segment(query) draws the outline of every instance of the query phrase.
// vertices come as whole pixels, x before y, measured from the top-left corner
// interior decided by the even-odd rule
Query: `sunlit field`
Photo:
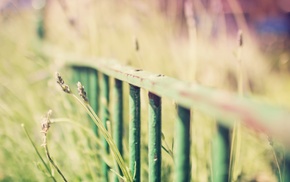
[[[71,97],[63,92],[55,80],[55,72],[60,72],[68,85],[77,93],[76,84],[71,82],[71,72],[62,67],[67,57],[100,58],[113,58],[123,64],[172,77],[209,88],[238,94],[239,70],[243,75],[243,96],[290,109],[290,87],[288,65],[289,54],[276,55],[263,51],[247,28],[243,32],[243,45],[239,46],[236,36],[228,36],[226,31],[222,31],[213,39],[210,35],[210,30],[213,25],[211,17],[204,11],[197,12],[203,17],[199,28],[188,26],[189,36],[179,35],[176,23],[160,12],[152,2],[128,1],[64,1],[50,0],[45,9],[25,8],[15,7],[0,14],[0,128],[0,181],[59,181],[63,179],[48,160],[43,145],[42,123],[47,111],[52,110],[51,121],[53,121],[47,136],[47,145],[54,161],[68,181],[99,181],[103,178],[99,158],[107,162],[109,166],[115,164],[112,156],[105,153],[105,149],[94,147],[102,141],[95,137],[89,118],[83,107]],[[252,181],[262,179],[261,181],[278,181],[278,173],[283,171],[284,151],[279,143],[274,140],[274,144],[270,145],[269,138],[264,134],[254,132],[242,126],[241,154],[235,172],[234,181]],[[211,149],[213,137],[216,131],[215,119],[192,108],[193,117],[191,126],[192,138],[191,154],[192,160],[192,181],[211,181],[212,165]],[[147,118],[148,108],[147,91],[141,90],[141,104],[142,142],[141,151],[141,181],[148,181],[148,143]],[[168,149],[172,147],[175,115],[174,101],[164,98],[162,131],[164,135],[163,145]],[[173,160],[168,151],[162,150],[162,180],[173,181]],[[124,130],[124,159],[128,165],[128,110],[127,99],[128,85],[125,85]],[[44,39],[38,36],[41,19],[44,23]],[[238,61],[243,62],[242,67],[238,67]],[[113,180],[114,172],[109,172]]]

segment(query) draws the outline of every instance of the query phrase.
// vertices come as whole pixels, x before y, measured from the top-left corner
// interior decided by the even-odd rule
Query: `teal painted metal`
[[[218,124],[217,127],[217,131],[216,135],[213,139],[212,150],[212,175],[211,177],[213,182],[223,182],[228,181],[229,162],[230,154],[230,130],[222,125]]]
[[[148,96],[149,98],[149,143],[149,156],[148,154],[149,161],[149,181],[152,182],[160,182],[161,180],[161,162],[162,158],[161,153],[161,98],[158,96],[154,94],[149,92]]]
[[[88,99],[90,104],[96,113],[98,114],[99,108],[99,93],[98,84],[99,86],[98,79],[98,75],[97,71],[91,68],[87,67],[74,67],[73,70],[77,73],[75,77],[73,79],[75,84],[79,81],[82,83],[88,93]],[[92,119],[89,116],[89,118],[91,122],[91,126],[93,127],[94,131],[96,134],[97,136],[97,128]]]
[[[119,151],[122,156],[123,153],[123,147],[122,143],[123,135],[123,85],[122,81],[118,80],[119,79],[114,79],[114,115],[113,120],[114,136],[114,140]],[[119,180],[116,174],[115,176],[115,180],[116,182],[119,181]],[[120,169],[118,168],[117,172],[120,174],[122,174]]]
[[[87,74],[89,75],[89,86],[90,90],[88,90],[88,96],[89,102],[91,106],[97,115],[99,114],[99,83],[98,72],[94,69],[88,69],[87,72],[88,70]],[[92,120],[92,124],[95,134],[98,135],[98,129],[96,125],[95,125],[93,121]]]
[[[191,178],[191,173],[190,152],[190,110],[181,106],[177,105],[177,119],[175,127],[174,148],[174,181],[183,182],[189,182]]]
[[[109,97],[110,89],[109,80],[109,76],[105,74],[103,74],[102,77],[101,96],[101,116],[103,124],[107,130],[107,121],[109,121]],[[109,181],[109,167],[104,161],[102,164],[102,169],[104,180],[105,181]],[[105,139],[103,137],[103,146],[106,153],[109,154],[109,146]]]
[[[37,28],[36,32],[39,39],[42,40],[45,38],[45,27],[44,23],[45,11],[43,7],[42,9],[38,10],[37,23]]]
[[[230,127],[233,125],[233,121],[239,121],[250,128],[267,133],[268,135],[273,136],[287,146],[290,146],[290,114],[289,110],[271,106],[264,103],[259,103],[249,99],[243,98],[227,93],[201,87],[197,85],[183,82],[172,78],[140,70],[127,66],[123,66],[112,60],[104,60],[100,59],[96,60],[92,59],[83,60],[81,61],[71,61],[66,63],[70,66],[89,66],[122,81],[127,82],[154,93],[162,97],[166,97],[175,101],[180,105],[187,108],[194,108],[216,118],[219,118],[223,125]]]
[[[73,67],[75,66],[71,67],[72,72],[72,76],[71,83],[72,81],[72,86],[76,86],[77,82],[80,81],[80,67]],[[75,107],[72,108],[74,112],[77,112],[77,108]]]
[[[80,69],[79,67],[79,78],[80,76],[79,80],[85,88],[87,91],[89,88],[89,78],[87,72],[89,68],[85,67],[81,67]]]
[[[290,156],[286,156],[284,159],[283,164],[284,162],[282,169],[282,180],[279,180],[279,182],[289,182],[290,180],[290,172],[289,174],[290,168]]]
[[[72,80],[73,84],[75,84],[79,81],[80,77],[80,73],[79,68],[81,67],[74,67],[73,65],[72,70]]]
[[[129,134],[129,144],[130,162],[129,166],[132,174],[133,174],[133,179],[135,182],[139,182],[140,180],[140,131],[141,127],[140,114],[140,88],[133,85],[130,85],[130,89],[129,106],[130,113]]]

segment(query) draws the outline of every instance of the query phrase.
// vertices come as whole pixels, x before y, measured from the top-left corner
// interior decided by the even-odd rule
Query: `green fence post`
[[[37,24],[37,30],[36,28],[37,37],[40,39],[38,40],[43,40],[45,37],[45,32],[46,34],[45,29],[44,21],[45,17],[45,7],[42,7],[39,11],[38,9]]]
[[[103,75],[102,79],[101,94],[101,115],[103,123],[103,124],[107,130],[107,121],[109,121],[109,91],[110,93],[109,84],[109,76],[104,74]],[[103,160],[102,166],[104,181],[109,181],[109,167]],[[103,142],[104,148],[106,153],[109,154],[109,146],[105,139],[103,137]]]
[[[282,173],[282,181],[285,182],[289,182],[290,180],[290,160],[289,156],[290,158],[289,154],[286,154],[285,157],[284,165],[282,169],[283,170]]]
[[[70,80],[74,83],[72,84],[76,84],[80,79],[80,74],[79,67],[75,66],[73,66],[72,69],[72,80]]]
[[[88,98],[91,106],[97,115],[99,114],[99,83],[98,74],[97,70],[91,69],[88,70],[89,78],[89,86],[90,90],[88,90]],[[93,128],[96,135],[98,135],[98,129],[94,122],[92,121]]]
[[[114,99],[115,97],[114,104],[114,116],[113,120],[114,136],[114,140],[121,155],[123,154],[123,148],[122,144],[123,134],[123,85],[122,81],[118,80],[119,79],[114,79]],[[115,175],[115,180],[116,182],[119,181],[118,177],[119,176]],[[120,174],[122,174],[120,169],[118,166],[117,172]]]
[[[89,102],[96,114],[98,114],[99,105],[99,101],[98,80],[98,75],[97,71],[91,68],[87,67],[80,67],[76,68],[78,71],[78,75],[75,77],[78,77],[78,81],[80,81],[84,87],[87,92]],[[97,135],[97,127],[91,118],[89,117],[90,122],[93,129],[96,135]]]
[[[133,176],[133,180],[136,182],[140,182],[140,88],[133,85],[130,85],[130,91],[129,104],[130,114],[129,135],[129,142],[130,162],[130,169]]]
[[[217,124],[217,133],[215,137],[213,138],[212,149],[212,175],[211,177],[213,182],[221,182],[228,181],[229,173],[228,174],[229,168],[230,148],[230,132],[229,128],[227,128],[219,124]]]
[[[89,90],[89,81],[88,68],[84,67],[79,67],[78,70],[79,74],[78,77],[79,75],[79,80],[87,91]],[[76,83],[75,84],[76,86]]]
[[[149,95],[149,143],[149,156],[148,154],[149,162],[149,181],[152,182],[160,182],[161,180],[161,128],[161,98],[158,96],[154,94],[149,92],[148,97]]]
[[[174,162],[175,172],[174,181],[183,182],[189,182],[191,177],[190,153],[190,109],[188,109],[178,105],[177,108],[177,118],[175,130],[176,130],[174,141]]]

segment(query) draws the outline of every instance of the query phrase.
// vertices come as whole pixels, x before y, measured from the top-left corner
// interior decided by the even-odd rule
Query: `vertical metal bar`
[[[89,78],[88,70],[90,69],[86,67],[80,67],[78,68],[79,74],[79,80],[82,84],[84,87],[84,88],[86,91],[87,93],[90,89]],[[90,97],[88,94],[88,99],[90,99]],[[88,118],[90,118],[89,115]]]
[[[77,67],[73,66],[72,69],[72,80],[73,84],[75,84],[79,81],[80,77],[80,72],[79,67]]]
[[[89,78],[89,84],[90,90],[88,90],[88,98],[91,106],[97,115],[98,115],[99,111],[99,85],[98,74],[97,70],[91,69],[88,70]],[[92,120],[92,123],[93,129],[96,135],[98,135],[98,129],[94,122]]]
[[[140,88],[133,85],[130,85],[130,91],[129,104],[130,114],[129,135],[129,142],[130,162],[130,169],[133,176],[133,180],[136,182],[140,182]]]
[[[39,11],[38,9],[37,24],[37,37],[41,40],[43,40],[45,37],[45,32],[46,34],[45,29],[44,23],[45,15],[45,6],[43,9],[42,7]]]
[[[161,180],[161,128],[161,98],[158,96],[154,94],[149,92],[148,97],[149,95],[149,156],[148,154],[149,162],[149,181],[152,182],[160,182]]]
[[[102,108],[101,113],[103,124],[107,130],[107,122],[109,119],[109,91],[110,93],[109,86],[109,76],[103,74],[102,80],[101,95],[101,104]],[[104,161],[102,164],[102,169],[104,180],[105,181],[109,181],[109,167]],[[109,154],[109,146],[105,139],[103,137],[103,142],[104,148],[107,154],[108,152]]]
[[[115,79],[114,82],[114,99],[115,97],[114,104],[114,115],[113,122],[114,134],[114,140],[121,155],[123,154],[123,148],[122,144],[123,134],[123,85],[121,80]],[[115,180],[116,182],[119,181],[117,175],[115,175]],[[117,172],[120,174],[122,174],[120,169],[118,168]]]
[[[286,153],[284,157],[285,157],[284,160],[284,164],[282,168],[280,169],[282,169],[281,174],[282,172],[282,180],[279,180],[279,182],[284,182],[282,181],[286,182],[290,181],[290,158],[289,154]]]
[[[219,124],[217,124],[217,133],[213,140],[212,151],[212,181],[217,182],[221,182],[228,181],[229,173],[228,175],[229,168],[230,148],[230,130],[227,128]]]
[[[190,110],[181,106],[177,105],[177,120],[175,129],[176,129],[175,137],[174,142],[174,158],[175,172],[174,181],[185,182],[191,181],[190,180],[191,176],[190,174],[191,170],[190,159]]]
[[[78,75],[78,81],[80,81],[84,87],[86,91],[87,90],[88,92],[89,88],[89,81],[88,70],[87,72],[88,68],[84,67],[77,67]],[[76,86],[76,83],[75,84]]]

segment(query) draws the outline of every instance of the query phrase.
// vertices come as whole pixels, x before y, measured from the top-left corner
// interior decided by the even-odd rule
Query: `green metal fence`
[[[174,169],[174,181],[190,181],[191,177],[190,149],[191,143],[190,139],[191,109],[197,110],[217,119],[218,131],[213,148],[213,170],[215,174],[212,180],[223,182],[228,180],[228,175],[230,148],[230,131],[234,121],[239,121],[248,127],[259,132],[265,132],[271,137],[277,138],[288,149],[290,142],[290,113],[286,110],[239,97],[214,90],[201,87],[197,85],[180,81],[160,74],[156,74],[127,66],[123,66],[112,60],[86,60],[67,61],[66,66],[73,69],[74,81],[81,80],[86,87],[91,105],[95,111],[101,115],[102,120],[106,127],[106,121],[111,117],[114,123],[114,140],[122,155],[123,149],[122,143],[123,137],[123,94],[129,94],[129,166],[131,171],[135,171],[134,181],[140,181],[140,171],[141,167],[140,152],[140,129],[141,125],[140,120],[140,88],[148,90],[149,108],[148,124],[149,142],[148,160],[149,164],[149,181],[162,181],[161,176],[161,165],[162,159],[161,152],[162,148],[161,139],[162,135],[161,133],[162,117],[161,110],[162,104],[161,100],[165,97],[173,100],[176,104],[176,108],[177,112],[175,124]],[[103,174],[108,182],[108,174],[109,167],[103,162]],[[286,174],[290,163],[286,162],[284,181],[290,181],[290,177]],[[123,83],[129,83],[129,93],[123,93]],[[109,93],[111,88],[115,99],[111,100]],[[113,105],[114,111],[109,112],[109,103]],[[109,151],[108,146],[104,140],[105,148]],[[110,77],[115,81],[109,84]]]

